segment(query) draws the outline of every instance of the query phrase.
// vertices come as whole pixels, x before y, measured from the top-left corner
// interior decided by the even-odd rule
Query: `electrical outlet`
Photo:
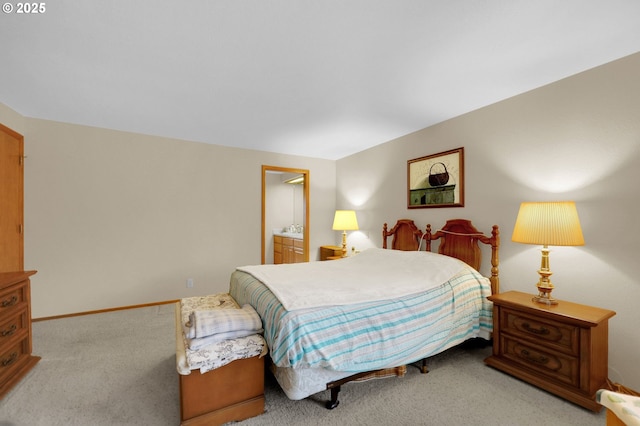
[[[194,282],[192,278],[188,278],[186,281],[186,287],[189,288],[193,288],[194,284]]]

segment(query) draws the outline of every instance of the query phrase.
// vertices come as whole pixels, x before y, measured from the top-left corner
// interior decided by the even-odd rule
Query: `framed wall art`
[[[407,163],[408,208],[455,207],[464,207],[464,149],[463,147],[411,160]]]

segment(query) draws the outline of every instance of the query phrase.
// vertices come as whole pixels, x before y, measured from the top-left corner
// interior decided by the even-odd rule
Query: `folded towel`
[[[193,351],[198,350],[208,345],[226,340],[236,339],[249,336],[255,334],[260,334],[264,332],[263,328],[258,330],[243,330],[220,333],[215,334],[201,338],[185,339],[187,343],[188,348]]]
[[[260,317],[251,305],[246,304],[240,309],[224,309],[196,310],[189,315],[189,320],[185,325],[185,336],[189,339],[205,337],[220,333],[243,330],[256,332],[262,328],[262,323]]]

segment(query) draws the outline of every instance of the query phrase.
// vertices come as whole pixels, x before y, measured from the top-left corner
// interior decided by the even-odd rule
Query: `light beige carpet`
[[[173,304],[33,323],[33,353],[43,357],[40,362],[0,403],[0,426],[103,426],[125,425],[146,426],[179,425],[178,383],[175,365],[174,319]],[[595,414],[488,367],[481,362],[490,352],[490,347],[460,347],[430,359],[430,372],[423,376],[416,367],[409,367],[406,376],[344,385],[340,394],[340,406],[333,411],[323,408],[330,392],[322,392],[301,401],[289,401],[269,375],[266,382],[266,414],[239,423],[243,425],[481,425],[552,425],[601,426],[605,424],[605,411]]]

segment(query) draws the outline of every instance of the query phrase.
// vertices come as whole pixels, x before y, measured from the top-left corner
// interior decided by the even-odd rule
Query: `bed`
[[[340,386],[350,381],[404,375],[407,366],[421,361],[423,373],[427,371],[425,359],[472,338],[489,339],[492,328],[492,306],[486,297],[499,291],[498,264],[499,232],[495,225],[490,236],[483,235],[467,220],[459,219],[451,220],[434,233],[428,225],[424,234],[412,220],[401,219],[389,230],[385,222],[383,229],[383,248],[368,249],[355,256],[339,260],[282,265],[259,265],[239,267],[231,275],[229,292],[239,305],[250,304],[262,318],[265,338],[268,345],[272,372],[287,396],[293,400],[298,400],[328,389],[332,392],[326,408],[336,408]],[[479,272],[482,253],[479,243],[488,244],[491,252],[491,271],[489,279]],[[437,253],[432,252],[432,246],[439,241]],[[387,248],[388,237],[392,237],[391,250]]]

